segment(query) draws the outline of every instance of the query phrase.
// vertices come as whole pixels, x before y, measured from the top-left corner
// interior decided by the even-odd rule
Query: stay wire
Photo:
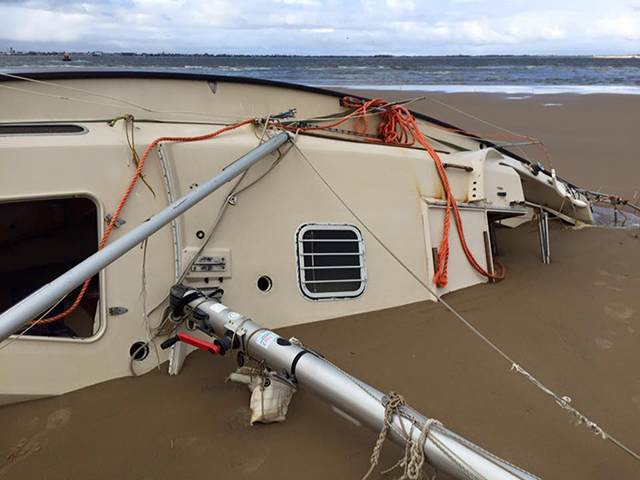
[[[2,344],[0,346],[0,351],[9,346],[10,344],[19,339],[40,322],[59,304],[66,298],[66,295],[62,297],[55,303],[37,319],[29,323],[27,328],[18,334],[13,337],[15,338],[10,338]]]
[[[116,97],[104,94],[66,85],[34,79],[6,72],[0,72],[1,76],[30,83],[46,85],[59,89],[69,90],[100,98],[116,101],[135,109],[146,112],[151,113],[192,117],[194,116],[201,117],[225,119],[225,121],[242,119],[243,117],[234,115],[214,114],[203,112],[175,111],[166,111],[158,110],[141,105]],[[61,100],[74,101],[82,103],[87,103],[110,107],[120,108],[124,105],[117,105],[106,103],[93,101],[53,94],[4,85],[0,83],[0,87],[32,94],[56,98]]]
[[[570,405],[571,399],[567,397],[561,397],[553,392],[533,376],[517,364],[515,360],[502,350],[459,313],[432,288],[416,274],[382,241],[329,183],[302,151],[295,141],[293,145],[316,175],[343,206],[362,226],[387,253],[415,280],[452,314],[487,345],[505,360],[511,364],[511,369],[523,375],[533,384],[554,399],[559,406],[568,411],[575,417],[579,424],[584,423],[594,433],[611,442],[639,462],[640,456],[635,452],[591,421],[577,410]]]
[[[230,192],[225,199],[213,222],[203,240],[203,242],[187,264],[182,270],[181,274],[177,279],[176,283],[181,283],[185,278],[194,262],[210,242],[229,205],[229,200],[252,187],[270,173],[290,151],[292,146],[282,152],[278,149],[279,156],[265,172],[249,184],[240,188],[239,187],[248,170],[242,173],[234,184]],[[166,295],[159,303],[148,312],[150,315],[163,305],[168,299],[170,295]],[[259,144],[263,143],[265,135],[268,135],[267,122],[261,133],[260,138],[258,136]],[[158,328],[165,322],[162,319]]]
[[[486,125],[519,137],[528,139],[532,145],[539,145],[542,149],[546,156],[550,167],[552,167],[551,159],[543,145],[542,141],[533,137],[515,132],[488,121],[441,101],[429,96],[425,96],[421,98],[438,104]],[[532,162],[526,153],[521,147],[520,145],[504,145],[504,147],[513,146],[530,162]]]

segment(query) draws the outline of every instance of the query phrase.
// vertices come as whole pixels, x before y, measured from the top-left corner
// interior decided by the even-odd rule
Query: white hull
[[[423,149],[373,144],[339,131],[299,135],[296,146],[269,172],[277,155],[264,159],[243,178],[240,188],[256,182],[228,206],[205,253],[226,258],[224,271],[187,276],[188,284],[202,288],[223,287],[225,301],[271,329],[383,309],[433,298],[385,252],[318,177],[302,157],[301,151],[356,214],[406,265],[441,294],[487,281],[468,264],[454,226],[450,234],[449,284],[443,289],[433,285],[435,249],[442,239],[444,193],[433,162]],[[198,136],[243,119],[261,117],[297,108],[297,118],[318,117],[344,111],[336,95],[291,87],[222,80],[154,78],[99,78],[53,80],[56,85],[13,81],[3,82],[0,94],[2,125],[43,123],[72,124],[85,128],[81,134],[0,135],[0,203],[13,204],[34,200],[86,197],[95,203],[99,239],[107,226],[102,218],[113,212],[134,170],[123,120],[110,127],[107,120],[127,114],[135,115],[135,144],[140,154],[158,136]],[[59,394],[118,377],[143,373],[169,358],[168,353],[153,348],[143,361],[131,361],[132,345],[149,340],[148,327],[161,321],[161,304],[177,275],[202,243],[200,232],[207,232],[234,186],[231,182],[148,240],[143,282],[144,249],[135,248],[101,272],[94,296],[95,313],[91,316],[82,306],[64,322],[85,325],[82,338],[23,335],[0,350],[0,403]],[[459,203],[469,249],[484,269],[493,268],[486,241],[492,220],[524,214],[524,201],[546,205],[580,221],[590,222],[590,207],[577,207],[562,196],[544,171],[533,176],[528,165],[492,148],[482,148],[479,141],[419,120],[420,127],[445,162],[454,195]],[[248,126],[206,141],[190,143],[163,143],[151,153],[143,171],[149,187],[139,181],[120,216],[127,223],[112,232],[111,242],[213,176],[237,158],[256,147],[261,131]],[[310,299],[301,289],[296,241],[298,229],[307,224],[352,225],[361,231],[365,248],[366,276],[361,295],[350,299]],[[10,280],[24,274],[27,267],[38,269],[37,280],[47,276],[41,264],[51,251],[70,252],[73,244],[40,241],[18,231],[9,261],[2,263],[3,305],[10,305]],[[171,369],[178,372],[186,351],[174,350]],[[272,281],[267,291],[261,291],[256,284],[262,276]],[[372,116],[369,132],[374,135],[378,119]],[[69,254],[69,262],[79,261]]]

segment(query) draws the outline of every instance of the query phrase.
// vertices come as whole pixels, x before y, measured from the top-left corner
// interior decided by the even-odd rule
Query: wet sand
[[[119,379],[58,397],[0,407],[0,479],[62,479],[251,478],[360,479],[367,469],[376,434],[345,421],[322,402],[301,391],[295,395],[285,424],[249,426],[249,391],[243,386],[223,382],[226,375],[234,369],[235,361],[198,353],[189,356],[182,374],[173,378],[158,370],[139,378]],[[640,231],[602,228],[567,229],[554,222],[551,233],[552,264],[541,264],[537,232],[531,225],[497,231],[500,255],[508,270],[506,281],[474,287],[447,295],[447,300],[499,346],[558,394],[570,396],[578,409],[637,452],[640,445]],[[412,406],[474,442],[546,479],[639,479],[640,464],[582,426],[573,426],[570,416],[507,364],[439,305],[427,302],[379,312],[289,328],[279,332],[284,336],[296,336],[346,370],[384,391],[401,392]],[[640,96],[542,96],[521,100],[506,100],[500,95],[432,94],[448,103],[544,139],[562,176],[590,189],[610,184],[617,192],[631,196],[640,176],[631,122],[640,110]],[[417,109],[467,128],[473,125],[453,115],[420,103]],[[380,461],[382,470],[394,464],[403,452],[391,444],[386,444]],[[407,96],[384,92],[389,100]],[[542,103],[563,103],[564,107],[544,107]]]

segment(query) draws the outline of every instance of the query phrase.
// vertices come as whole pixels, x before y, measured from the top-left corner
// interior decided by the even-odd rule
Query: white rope
[[[367,480],[379,462],[379,458],[390,427],[392,426],[394,412],[399,418],[400,414],[400,408],[406,404],[404,398],[392,391],[389,395],[385,408],[383,423],[382,427],[370,458],[370,467],[361,480]],[[407,438],[407,447],[409,444],[409,438]],[[404,438],[408,437],[406,434]]]
[[[486,344],[510,364],[512,369],[523,375],[544,392],[553,397],[560,406],[571,413],[579,423],[583,423],[595,434],[611,442],[639,462],[640,456],[635,452],[612,436],[569,404],[571,400],[569,397],[561,397],[553,392],[516,363],[513,359],[490,340],[443,299],[440,295],[416,274],[387,246],[349,206],[316,168],[307,156],[301,150],[295,142],[294,146],[313,171],[338,200],[387,253],[412,277],[426,290],[432,295],[451,313]]]
[[[362,480],[366,480],[377,464],[380,452],[389,428],[405,440],[406,444],[404,457],[398,461],[395,465],[381,473],[386,474],[401,465],[406,470],[408,462],[412,457],[409,448],[413,442],[411,433],[407,433],[401,418],[407,418],[411,423],[413,430],[416,420],[408,415],[400,408],[394,410],[401,428],[393,423],[393,414],[389,418],[387,413],[389,405],[394,406],[397,402],[399,406],[405,405],[403,397],[391,391],[386,405],[383,425],[370,460],[372,464]],[[483,476],[477,472],[459,457],[443,443],[436,438],[427,434],[431,431],[443,426],[438,420],[428,418],[422,428],[424,435],[424,441],[418,440],[417,445],[424,449],[427,440],[431,440],[434,445],[471,480],[485,480]],[[376,401],[380,402],[360,381],[327,359],[322,356],[322,361],[327,363],[350,380],[365,393]],[[293,344],[310,352],[315,353],[294,337],[288,340]],[[509,465],[516,471],[523,471],[518,467],[502,460],[501,461]],[[441,434],[448,435],[448,431],[444,429],[438,429]],[[465,441],[473,449],[473,444]]]
[[[390,468],[381,472],[385,476],[398,467],[403,468],[403,474],[396,480],[418,480],[422,478],[425,459],[425,455],[424,446],[429,439],[470,478],[474,480],[478,478],[471,470],[467,470],[468,465],[462,463],[461,459],[434,437],[429,437],[431,427],[436,425],[443,426],[440,422],[434,419],[430,418],[424,424],[417,440],[411,440],[412,434],[406,439],[405,452],[403,457],[394,465]],[[412,423],[412,432],[415,425]]]

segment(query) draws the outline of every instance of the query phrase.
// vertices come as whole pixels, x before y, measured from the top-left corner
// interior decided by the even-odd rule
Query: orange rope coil
[[[466,240],[458,206],[451,189],[444,165],[436,151],[431,147],[422,134],[416,122],[415,118],[406,107],[388,102],[382,99],[376,99],[364,101],[351,97],[343,97],[343,105],[355,110],[343,118],[329,125],[296,127],[292,126],[284,127],[289,130],[310,131],[317,131],[335,127],[344,123],[355,116],[354,130],[361,135],[367,132],[369,119],[367,113],[373,109],[382,109],[381,120],[377,130],[378,138],[365,138],[366,142],[394,145],[406,147],[412,147],[416,141],[427,151],[433,160],[445,192],[446,204],[443,236],[438,251],[438,264],[432,281],[441,289],[448,284],[448,265],[450,250],[449,234],[451,211],[453,215],[462,248],[469,262],[478,273],[490,279],[500,280],[504,279],[506,271],[504,265],[496,260],[500,270],[499,274],[490,273],[480,265],[471,252]]]

